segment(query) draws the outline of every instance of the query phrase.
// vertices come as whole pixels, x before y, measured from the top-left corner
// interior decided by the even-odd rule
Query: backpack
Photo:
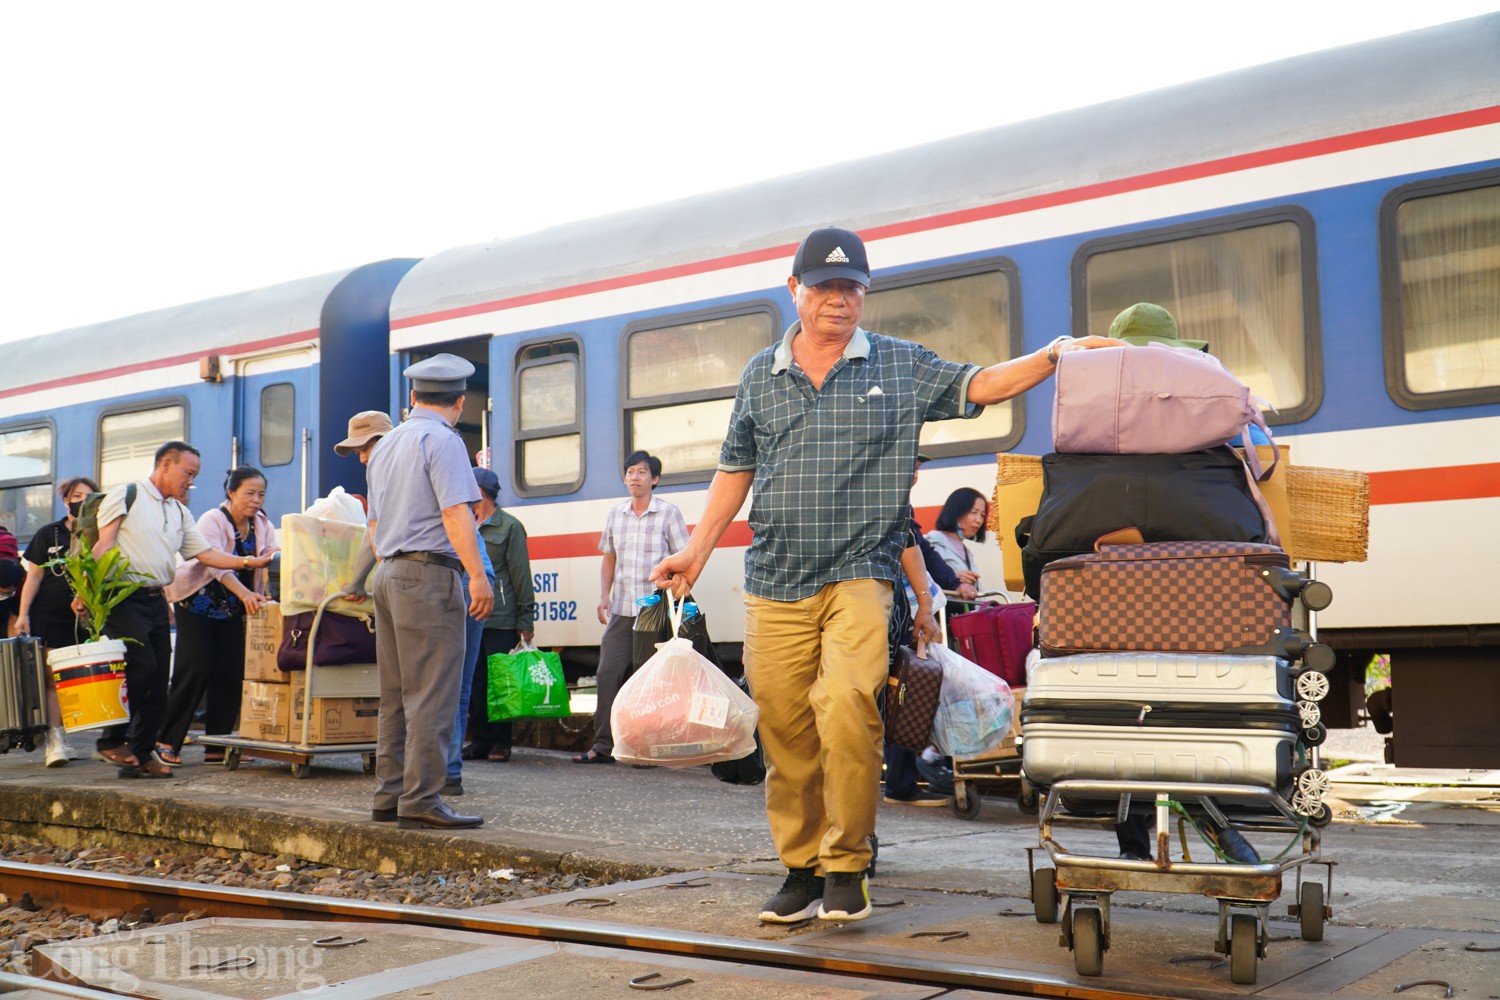
[[[108,492],[95,492],[88,494],[81,503],[69,552],[71,557],[86,549],[91,551],[99,538],[98,511]],[[126,486],[125,499],[125,514],[129,513],[137,498],[137,483],[131,482]]]

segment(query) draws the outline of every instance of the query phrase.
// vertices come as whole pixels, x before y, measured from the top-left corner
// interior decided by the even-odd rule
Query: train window
[[[776,316],[768,305],[742,314],[683,317],[669,326],[639,324],[627,329],[624,339],[624,439],[620,458],[640,448],[662,459],[664,482],[700,481],[709,477],[717,465],[739,378],[750,358],[774,341]]]
[[[1020,330],[1014,308],[1014,268],[1007,263],[998,267],[990,263],[981,270],[931,272],[898,278],[894,283],[878,280],[867,295],[861,325],[865,330],[920,343],[947,360],[970,363],[985,367],[1014,357],[1020,343]],[[924,424],[920,440],[924,451],[935,457],[1008,449],[1019,441],[1021,428],[1016,400],[989,406],[974,420],[948,420]]]
[[[52,520],[53,505],[51,493],[54,475],[54,431],[50,424],[0,431],[0,523],[12,532],[23,546],[38,529]]]
[[[153,469],[154,454],[159,446],[168,441],[186,439],[186,408],[180,404],[106,414],[101,418],[99,428],[99,476],[101,488],[108,490],[123,483],[148,477]]]
[[[580,385],[581,359],[579,344],[573,339],[526,346],[517,355],[514,398],[515,456],[515,488],[521,496],[550,495],[576,491],[583,479],[582,411]]]
[[[1316,299],[1310,219],[1303,213],[1283,211],[1273,216],[1261,215],[1089,244],[1081,251],[1083,308],[1075,310],[1076,334],[1104,334],[1117,313],[1137,302],[1155,302],[1174,314],[1182,338],[1208,341],[1210,352],[1279,412],[1266,415],[1275,423],[1303,419],[1317,408],[1321,390],[1316,366]]]
[[[294,426],[295,387],[290,383],[278,383],[264,387],[260,395],[259,457],[262,466],[267,467],[289,464],[293,459],[295,441]]]
[[[1392,193],[1383,209],[1382,257],[1385,304],[1387,378],[1393,397],[1404,407],[1420,409],[1500,400],[1500,182],[1500,175],[1493,171],[1456,180],[1412,185]]]

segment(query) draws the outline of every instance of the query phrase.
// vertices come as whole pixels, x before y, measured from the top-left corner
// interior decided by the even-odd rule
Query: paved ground
[[[190,746],[177,780],[119,781],[113,768],[90,760],[47,771],[38,753],[0,755],[0,829],[32,834],[41,826],[73,830],[80,841],[173,832],[224,846],[292,854],[337,864],[368,856],[387,868],[518,863],[621,877],[641,877],[654,871],[699,869],[780,874],[769,840],[760,788],[723,785],[703,767],[681,771],[573,764],[560,752],[519,748],[510,764],[470,763],[464,778],[468,794],[453,804],[486,817],[485,827],[455,835],[397,830],[368,822],[372,779],[362,773],[358,756],[320,757],[312,778],[294,780],[284,763],[248,762],[234,772],[201,763],[201,750]],[[1325,831],[1324,857],[1337,861],[1331,900],[1334,925],[1500,932],[1500,865],[1494,864],[1494,845],[1500,830],[1500,774],[1493,772],[1402,772],[1379,763],[1379,737],[1359,731],[1335,734],[1326,748],[1330,760],[1350,760],[1335,788],[1335,823]],[[947,810],[882,804],[879,819],[881,846],[878,882],[893,887],[1026,896],[1026,847],[1036,844],[1035,820],[997,792],[974,821],[959,820]],[[1198,897],[1124,895],[1115,903],[1152,910],[1212,912],[1212,902]],[[1113,837],[1105,831],[1081,830],[1066,837],[1070,849],[1112,852]],[[1267,857],[1284,847],[1263,835],[1253,839]],[[1276,914],[1293,898],[1289,878]]]

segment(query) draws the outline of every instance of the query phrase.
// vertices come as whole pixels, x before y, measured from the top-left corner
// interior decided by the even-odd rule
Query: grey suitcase
[[[1294,672],[1288,661],[1272,656],[1130,652],[1079,654],[1038,659],[1028,681],[1022,713],[1023,769],[1031,783],[1044,786],[1066,779],[1232,782],[1290,791],[1301,724],[1295,698]]]
[[[14,745],[31,749],[32,738],[46,733],[45,694],[45,662],[40,639],[23,636],[0,640],[0,739],[4,740],[3,752]]]

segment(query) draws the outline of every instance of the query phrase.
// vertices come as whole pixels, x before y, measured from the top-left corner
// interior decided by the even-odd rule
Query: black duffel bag
[[[1250,490],[1244,463],[1233,449],[1226,446],[1191,453],[1146,455],[1049,454],[1042,457],[1044,487],[1036,515],[1021,520],[1016,529],[1027,595],[1038,597],[1041,568],[1055,559],[1091,552],[1099,537],[1129,526],[1139,530],[1145,542],[1214,540],[1218,541],[1267,542],[1266,522]]]

